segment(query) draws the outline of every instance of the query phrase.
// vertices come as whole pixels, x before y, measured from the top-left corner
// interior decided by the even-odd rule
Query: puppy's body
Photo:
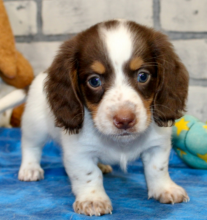
[[[153,121],[144,133],[140,134],[135,140],[129,142],[127,141],[123,143],[109,138],[106,136],[102,135],[94,128],[92,120],[87,109],[85,109],[85,115],[82,129],[81,130],[78,135],[74,134],[70,134],[70,135],[60,128],[55,127],[54,120],[54,116],[50,110],[49,106],[46,100],[46,95],[44,91],[44,82],[47,76],[47,73],[42,73],[37,76],[32,85],[29,93],[29,97],[27,103],[27,109],[25,112],[22,123],[26,125],[22,127],[23,133],[33,138],[35,133],[39,142],[40,136],[42,136],[45,142],[49,136],[51,137],[60,144],[65,143],[66,147],[64,149],[65,153],[70,150],[73,153],[79,149],[84,153],[98,159],[104,163],[115,164],[119,163],[122,167],[126,166],[125,162],[131,161],[139,157],[142,152],[147,150],[152,147],[161,146],[166,149],[170,149],[171,145],[169,141],[171,136],[171,128],[158,127]],[[72,150],[73,146],[72,141],[76,142],[76,147]],[[35,118],[30,116],[35,115]]]
[[[159,200],[164,203],[170,203],[187,201],[188,197],[185,190],[175,184],[170,178],[168,172],[168,160],[171,147],[171,127],[160,127],[174,121],[184,108],[187,91],[187,83],[188,79],[186,70],[173,51],[170,44],[164,39],[163,35],[131,22],[123,21],[113,21],[99,24],[87,30],[63,45],[58,55],[47,72],[38,75],[31,86],[23,119],[22,126],[23,135],[22,140],[22,163],[19,174],[19,179],[26,181],[35,181],[43,178],[43,171],[40,166],[41,149],[48,137],[52,137],[62,145],[64,153],[64,164],[71,181],[73,191],[76,197],[74,208],[76,212],[91,215],[107,214],[112,211],[111,203],[103,188],[102,174],[97,165],[98,161],[109,164],[119,164],[126,171],[127,162],[134,160],[141,155],[144,164],[146,180],[148,187],[148,196]],[[183,91],[170,91],[174,81],[182,87]],[[164,42],[166,48],[164,48],[159,40]],[[55,121],[59,128],[55,127]]]

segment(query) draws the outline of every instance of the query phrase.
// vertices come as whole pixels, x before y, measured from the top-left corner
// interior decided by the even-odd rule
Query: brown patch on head
[[[182,116],[185,109],[186,101],[188,90],[188,84],[189,78],[188,73],[186,69],[175,52],[172,45],[168,40],[167,36],[150,28],[137,24],[134,22],[127,22],[128,27],[133,35],[134,46],[133,53],[133,57],[141,57],[143,61],[141,68],[147,69],[150,73],[151,77],[149,83],[146,85],[140,84],[137,89],[138,93],[145,99],[147,100],[151,97],[154,97],[151,104],[152,112],[154,119],[158,126],[169,126],[169,124],[173,125],[174,121]],[[133,75],[133,72],[128,70],[127,76]],[[130,83],[136,88],[135,84],[131,79]],[[150,102],[145,102],[145,106],[149,106]],[[129,67],[133,65],[128,64],[128,69],[132,69]]]
[[[114,72],[113,67],[109,58],[107,54],[107,51],[102,38],[100,35],[100,28],[104,27],[105,28],[113,28],[117,22],[111,21],[113,22],[108,22],[99,24],[92,27],[84,32],[80,35],[80,39],[79,48],[81,48],[78,54],[78,78],[79,86],[81,90],[84,105],[86,106],[90,113],[93,118],[94,118],[97,111],[98,106],[100,103],[106,90],[112,85],[114,76]],[[101,85],[97,87],[93,87],[90,83],[90,81],[94,76],[100,79]]]
[[[133,58],[130,62],[129,66],[132,71],[138,70],[140,68],[144,61],[143,61],[141,57],[137,57]]]
[[[92,191],[91,192],[91,193],[95,193],[95,190],[94,190]]]
[[[99,74],[104,74],[106,70],[103,64],[99,61],[94,61],[92,65],[91,64],[91,69],[95,72]]]
[[[47,71],[48,75],[46,84],[45,85],[45,89],[47,94],[47,98],[55,117],[56,126],[61,127],[72,133],[78,133],[82,127],[84,118],[84,106],[88,107],[91,112],[95,111],[93,105],[97,105],[100,101],[108,85],[111,81],[112,71],[108,57],[106,55],[106,51],[102,41],[99,35],[99,27],[101,23],[90,28],[71,39],[63,43],[58,53],[49,69]],[[104,81],[103,85],[99,91],[90,88],[87,83],[90,76],[93,74],[91,67],[99,74],[100,74]],[[109,26],[113,26],[114,22],[111,22]]]
[[[90,183],[91,181],[92,180],[88,180],[87,183]]]
[[[101,24],[103,26],[108,29],[110,29],[114,28],[118,26],[120,22],[117,20],[109,20],[111,21],[107,21]]]

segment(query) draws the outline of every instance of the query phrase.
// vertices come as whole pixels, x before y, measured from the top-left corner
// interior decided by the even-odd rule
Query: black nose
[[[118,111],[114,117],[113,118],[113,123],[118,129],[122,129],[126,130],[133,127],[136,123],[136,119],[135,115],[131,110],[127,109],[123,109],[119,111]]]

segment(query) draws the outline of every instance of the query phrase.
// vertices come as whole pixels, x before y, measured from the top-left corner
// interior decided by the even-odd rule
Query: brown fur
[[[94,61],[94,62],[91,66],[92,70],[96,73],[101,74],[105,73],[105,68],[103,64],[99,61]]]
[[[76,38],[71,39],[73,40],[68,40],[62,45],[58,54],[54,60],[51,66],[48,70],[48,78],[45,86],[49,103],[53,112],[54,112],[57,127],[62,127],[72,133],[77,133],[82,126],[84,113],[83,110],[83,105],[80,99],[80,97],[77,79],[77,74],[76,51],[78,47]]]
[[[157,84],[150,88],[155,94],[153,102],[151,106],[155,122],[160,126],[166,126],[173,125],[175,120],[181,117],[185,111],[185,105],[188,92],[189,75],[185,67],[175,52],[173,46],[169,41],[166,35],[141,25],[137,24],[133,22],[129,22],[130,30],[135,33],[136,36],[134,40],[135,42],[134,56],[140,56],[146,62],[146,66],[154,66],[156,72],[150,76],[154,78],[149,81],[155,80],[153,81]]]
[[[172,45],[168,40],[166,36],[158,32],[156,32],[154,37],[155,41],[154,46],[156,52],[155,53],[158,71],[158,85],[155,96],[153,104],[153,111],[155,122],[160,126],[164,126],[173,125],[176,119],[180,118],[185,110],[185,104],[188,92],[188,86],[189,78],[188,73],[185,67],[178,57],[175,53]]]
[[[96,115],[98,109],[98,105],[97,104],[93,104],[89,102],[86,100],[86,105],[90,112],[91,112],[92,117],[93,119]]]
[[[134,57],[136,58],[133,58],[130,62],[129,66],[132,71],[138,70],[141,66],[143,64],[143,60],[139,57]]]
[[[147,99],[142,99],[144,105],[147,110],[147,116],[148,124],[152,123],[151,122],[151,117],[152,113],[150,109],[151,109],[151,106],[153,102],[154,93],[151,98]]]
[[[48,78],[45,87],[47,94],[48,101],[55,116],[57,126],[62,127],[71,133],[77,133],[82,126],[84,116],[83,105],[90,106],[97,104],[101,99],[104,92],[102,89],[98,90],[93,90],[88,87],[86,83],[89,75],[91,74],[91,65],[97,60],[101,60],[103,65],[107,67],[108,74],[104,74],[106,79],[110,77],[111,70],[107,66],[108,62],[105,56],[105,50],[98,34],[97,26],[94,26],[89,29],[81,33],[72,39],[65,42],[61,47],[58,54],[54,60],[51,66],[48,70]]]

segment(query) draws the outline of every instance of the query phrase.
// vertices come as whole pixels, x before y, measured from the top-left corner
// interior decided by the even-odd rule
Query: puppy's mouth
[[[129,136],[134,134],[128,132],[124,132],[120,134],[115,135],[118,136],[123,137],[121,136],[125,137],[123,136]]]
[[[115,141],[128,142],[134,140],[138,135],[137,133],[125,132],[121,132],[123,133],[115,134],[111,135],[112,139],[117,140]]]

